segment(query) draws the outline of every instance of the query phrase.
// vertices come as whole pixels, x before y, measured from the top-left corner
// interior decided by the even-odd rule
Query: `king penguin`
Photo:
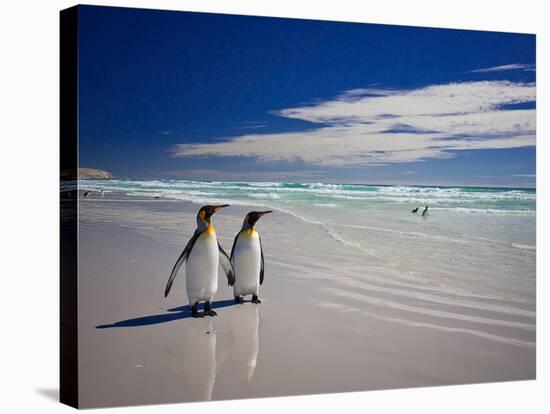
[[[243,296],[251,294],[253,303],[261,303],[258,297],[259,293],[259,286],[263,283],[264,275],[264,259],[262,246],[260,237],[255,228],[255,224],[261,216],[273,212],[271,211],[265,211],[261,212],[253,211],[247,214],[244,220],[241,230],[235,237],[230,257],[235,273],[234,294],[235,302],[239,303],[243,303]]]
[[[427,217],[429,216],[428,207],[429,206],[425,206],[425,208],[422,213],[422,217]]]
[[[221,265],[227,277],[229,285],[233,285],[235,281],[234,271],[228,256],[219,243],[214,227],[211,222],[211,216],[218,211],[229,205],[220,205],[214,206],[209,205],[201,207],[196,216],[197,228],[175,264],[169,278],[165,291],[165,298],[169,293],[173,282],[181,266],[186,262],[186,289],[193,317],[214,316],[218,313],[211,309],[212,300],[218,288],[218,263]],[[198,313],[198,305],[201,300],[205,302],[203,315]]]

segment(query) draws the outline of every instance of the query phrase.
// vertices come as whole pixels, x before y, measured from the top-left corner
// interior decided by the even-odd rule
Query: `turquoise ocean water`
[[[536,210],[536,193],[534,189],[514,188],[450,187],[434,186],[396,186],[352,184],[296,183],[274,182],[207,182],[172,180],[152,180],[146,181],[128,180],[88,181],[81,181],[80,188],[94,190],[103,189],[108,193],[120,192],[128,196],[160,197],[178,199],[199,203],[232,202],[239,205],[270,205],[280,207],[299,205],[303,204],[329,208],[341,208],[369,206],[375,208],[380,206],[401,209],[406,205],[411,206],[428,204],[432,209],[474,214],[534,215]]]

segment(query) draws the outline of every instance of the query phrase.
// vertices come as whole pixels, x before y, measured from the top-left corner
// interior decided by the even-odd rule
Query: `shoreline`
[[[534,303],[520,302],[455,290],[400,272],[351,248],[339,244],[319,227],[280,213],[258,223],[266,259],[266,278],[260,290],[261,305],[233,305],[231,290],[220,274],[214,309],[218,308],[218,317],[197,320],[189,318],[183,273],[177,276],[172,293],[164,300],[162,294],[170,269],[194,228],[195,204],[181,202],[133,203],[86,200],[81,205],[79,229],[81,239],[79,337],[81,360],[81,391],[83,407],[262,397],[533,379],[535,375]],[[230,249],[234,234],[240,227],[246,207],[237,207],[213,217],[223,249]]]

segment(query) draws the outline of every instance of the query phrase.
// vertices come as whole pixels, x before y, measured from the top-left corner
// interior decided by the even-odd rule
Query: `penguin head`
[[[270,211],[253,211],[248,213],[245,218],[243,224],[243,228],[249,228],[254,227],[255,223],[259,220],[259,218],[266,214],[272,213],[272,211],[268,210]]]
[[[210,224],[211,216],[219,210],[228,206],[230,206],[226,204],[222,204],[224,205],[208,205],[201,207],[197,214],[197,223],[202,224],[207,223],[205,224]]]

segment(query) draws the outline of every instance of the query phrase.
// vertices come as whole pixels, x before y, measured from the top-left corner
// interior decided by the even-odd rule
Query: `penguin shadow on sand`
[[[155,325],[178,320],[190,318],[192,317],[192,313],[191,306],[187,305],[178,307],[169,309],[168,308],[167,313],[143,316],[119,321],[111,324],[105,324],[96,326],[96,329],[118,328],[127,327],[134,327],[151,325]],[[234,300],[230,299],[231,300],[220,300],[212,303],[212,309],[223,308],[237,305]]]
[[[212,308],[228,308],[225,317],[214,317],[192,318],[191,307],[187,305],[169,309],[164,314],[144,316],[120,321],[106,325],[98,325],[96,329],[148,326],[183,319],[190,319],[183,330],[180,330],[176,340],[167,341],[163,346],[163,352],[160,362],[169,376],[180,384],[188,401],[209,401],[214,398],[216,381],[220,380],[236,392],[247,393],[253,382],[260,350],[261,319],[259,306],[246,299],[245,304],[238,304],[232,299],[212,302]]]

